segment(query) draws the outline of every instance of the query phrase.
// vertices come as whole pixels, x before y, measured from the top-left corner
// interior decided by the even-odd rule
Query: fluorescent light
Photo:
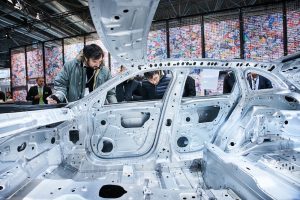
[[[23,6],[21,5],[19,1],[18,0],[14,7],[15,8],[19,10],[22,10]]]
[[[41,14],[37,13],[36,18],[38,20],[40,20],[40,15]]]

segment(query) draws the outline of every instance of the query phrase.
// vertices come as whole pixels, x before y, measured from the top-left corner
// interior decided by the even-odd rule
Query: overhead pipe
[[[46,29],[49,34],[54,35],[54,36],[59,38],[66,37],[69,35],[63,32],[59,29],[55,27],[52,26],[50,30],[49,27],[46,26],[42,24],[36,24],[35,27],[40,28],[38,29],[44,30]],[[4,9],[0,11],[3,11],[5,13],[15,17],[19,17],[19,18],[28,16],[32,19],[35,19],[35,17],[31,15],[28,15],[26,12],[26,16],[22,11],[18,12],[10,12],[12,11],[6,8],[2,8]]]
[[[95,31],[94,27],[87,23],[80,23],[82,24],[75,23],[73,22],[84,21],[81,18],[75,15],[70,16],[65,18],[67,19],[73,23],[73,24],[86,32],[93,32]],[[56,12],[57,13],[61,13],[69,11],[68,9],[61,4],[55,1],[51,1],[44,4],[46,6],[50,9]],[[44,3],[44,1],[43,0],[39,0],[39,2]]]
[[[35,35],[31,33],[30,33],[24,28],[20,28],[13,30],[15,31],[22,34],[37,40],[40,41],[44,41],[49,39],[49,37],[44,38],[42,37],[46,35],[43,35],[38,33]],[[13,25],[13,22],[9,20],[5,19],[2,18],[4,17],[0,17],[0,21],[9,25]]]

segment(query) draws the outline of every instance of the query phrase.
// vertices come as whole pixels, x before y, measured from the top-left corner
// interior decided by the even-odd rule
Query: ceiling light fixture
[[[13,1],[12,0],[8,0],[9,3],[13,4]]]
[[[18,0],[14,7],[15,8],[19,10],[22,10],[23,8],[23,7]]]
[[[37,13],[36,18],[38,20],[40,20],[40,15],[41,14]]]

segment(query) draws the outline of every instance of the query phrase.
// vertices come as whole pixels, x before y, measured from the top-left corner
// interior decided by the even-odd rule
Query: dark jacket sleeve
[[[136,84],[133,89],[132,96],[133,96],[133,100],[138,100],[136,101],[141,100],[143,99],[142,92],[143,94],[141,82],[137,81],[135,81],[135,85]]]
[[[223,94],[230,93],[231,93],[235,80],[233,73],[229,73],[225,75],[223,85]]]
[[[184,90],[183,97],[196,96],[195,81],[192,77],[188,76],[186,80]]]
[[[259,85],[260,83],[260,88],[258,89],[262,89],[273,88],[272,84],[270,80],[262,76],[261,76],[258,78],[262,80],[258,81],[260,82]]]
[[[34,96],[38,95],[35,93],[35,86],[34,86],[30,88],[27,94],[26,99],[28,101],[33,101],[34,100]]]

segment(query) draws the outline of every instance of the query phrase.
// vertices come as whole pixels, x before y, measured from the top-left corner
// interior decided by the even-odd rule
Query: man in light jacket
[[[69,62],[65,63],[65,64],[62,70],[56,77],[54,81],[54,87],[55,93],[48,98],[48,104],[54,104],[62,102],[66,99],[70,102],[76,101],[82,98],[89,93],[111,78],[111,74],[108,68],[104,66],[103,60],[104,56],[104,52],[99,46],[95,44],[91,44],[84,47],[84,48],[76,58]],[[118,103],[115,95],[115,90],[114,88],[107,92],[106,100],[110,103]]]

